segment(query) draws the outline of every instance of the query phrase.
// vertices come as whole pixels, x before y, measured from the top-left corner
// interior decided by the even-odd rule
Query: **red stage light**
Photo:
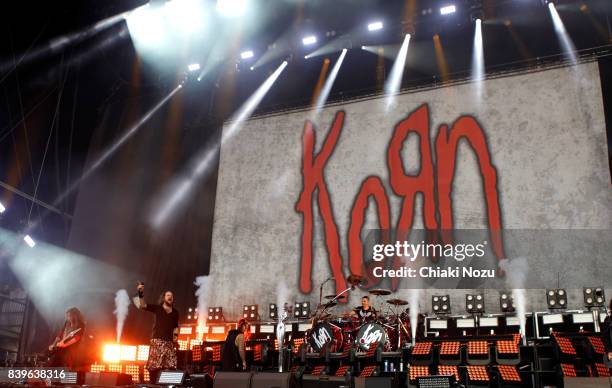
[[[457,341],[453,341],[451,342],[442,342],[440,349],[440,354],[443,355],[456,355],[460,352],[461,343]]]
[[[109,364],[107,370],[109,372],[122,373],[122,365],[120,364]]]
[[[444,365],[439,365],[438,368],[438,374],[444,376],[455,376],[456,381],[460,381],[460,375],[459,377],[458,367],[453,365],[454,366]]]
[[[468,379],[471,381],[484,381],[488,382],[489,381],[489,377],[485,366],[467,366],[468,375]]]
[[[124,373],[128,374],[132,376],[132,383],[136,383],[140,381],[140,366],[138,365],[125,365],[125,368]]]
[[[428,366],[417,366],[411,365],[409,371],[409,380],[411,381],[415,381],[419,378],[421,377],[425,377],[430,375]]]
[[[503,381],[508,382],[521,382],[521,379],[516,367],[507,365],[498,365],[497,367],[500,373],[500,375]]]

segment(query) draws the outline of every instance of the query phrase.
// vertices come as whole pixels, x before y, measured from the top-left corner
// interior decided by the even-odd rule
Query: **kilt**
[[[155,338],[150,340],[149,357],[145,368],[149,370],[162,369],[176,369],[177,365],[177,354],[173,343],[174,342]]]

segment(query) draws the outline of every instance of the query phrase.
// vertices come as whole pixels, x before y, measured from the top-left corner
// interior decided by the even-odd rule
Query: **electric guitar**
[[[49,354],[50,356],[56,353],[57,352],[70,347],[71,346],[72,346],[77,343],[76,342],[68,345],[67,343],[71,340],[78,334],[82,331],[82,328],[78,328],[74,330],[73,330],[63,337],[60,341],[56,342],[49,347]]]

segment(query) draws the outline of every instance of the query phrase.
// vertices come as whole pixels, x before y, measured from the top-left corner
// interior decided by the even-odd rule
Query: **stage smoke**
[[[285,308],[285,303],[288,303],[288,295],[289,291],[283,279],[277,284],[277,302],[276,300],[278,315],[278,321],[276,330],[277,338],[279,346],[279,372],[283,372],[284,360],[284,353],[282,350],[282,346],[284,338],[285,330],[285,324],[283,321],[283,314],[288,313]]]
[[[125,289],[121,289],[116,292],[115,299],[115,309],[113,313],[116,315],[116,340],[118,344],[120,341],[125,321],[127,317],[128,313],[128,308],[130,304],[130,297]]]
[[[516,307],[517,315],[519,319],[523,344],[526,344],[526,299],[524,287],[526,283],[526,277],[529,269],[526,258],[505,259],[500,262],[500,267],[506,274],[507,283],[512,289],[513,300],[514,300]]]
[[[207,174],[217,159],[219,148],[218,144],[209,144],[190,161],[189,166],[181,175],[175,178],[163,190],[155,202],[154,211],[150,221],[151,225],[158,230],[165,226],[172,215],[176,214],[176,210],[191,196],[194,188],[201,178]],[[249,119],[252,114],[289,63],[285,60],[244,103],[232,117],[228,126],[224,127],[221,139],[221,147],[235,135],[242,127],[245,121]]]
[[[411,328],[411,333],[412,343],[413,347],[415,345],[417,328],[418,328],[419,303],[419,299],[421,291],[420,289],[412,289],[409,297],[410,309],[409,316]]]
[[[206,322],[208,310],[208,302],[207,298],[209,294],[209,276],[197,276],[194,283],[197,288],[195,294],[197,299],[198,319],[198,334],[203,332],[202,329],[206,326]]]

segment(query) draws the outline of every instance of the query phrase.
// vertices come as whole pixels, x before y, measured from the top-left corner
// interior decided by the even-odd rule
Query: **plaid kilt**
[[[150,340],[150,347],[148,361],[147,359],[146,369],[150,370],[159,369],[176,369],[177,365],[177,354],[173,343],[174,342],[155,338]]]

